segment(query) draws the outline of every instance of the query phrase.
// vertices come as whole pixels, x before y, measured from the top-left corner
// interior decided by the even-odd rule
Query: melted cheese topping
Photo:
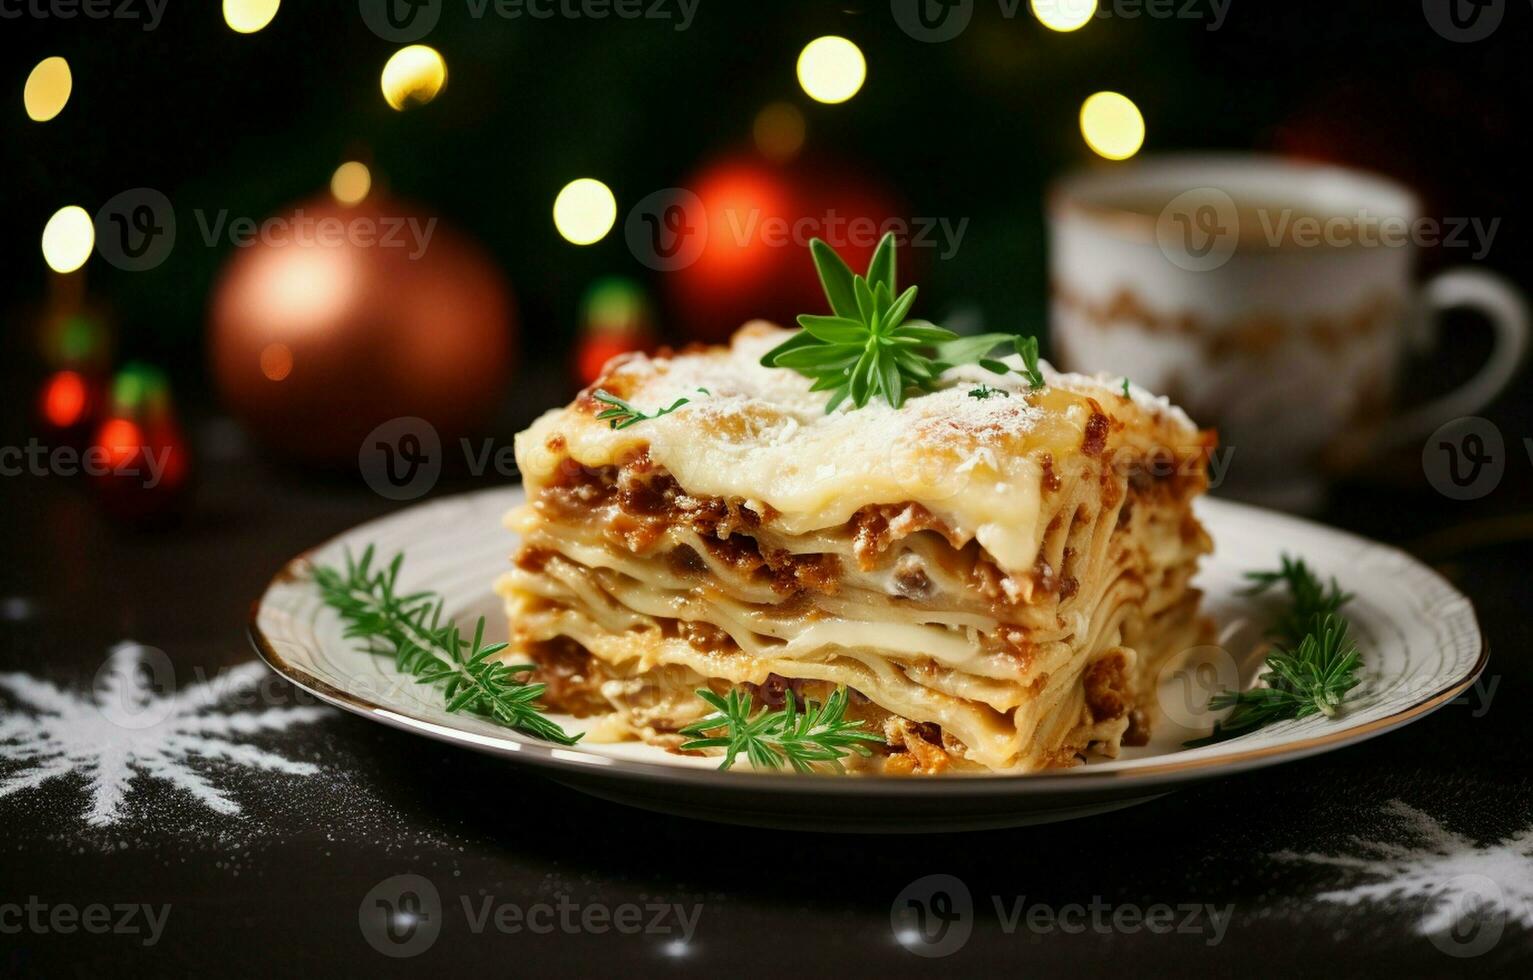
[[[1046,479],[1063,474],[1091,436],[1102,441],[1087,453],[1110,452],[1125,429],[1138,430],[1162,445],[1197,447],[1197,428],[1168,402],[1134,387],[1124,398],[1121,378],[1061,374],[1044,364],[1045,390],[1032,393],[1021,374],[996,375],[974,365],[947,371],[936,391],[911,398],[898,410],[877,399],[859,410],[845,404],[827,415],[825,392],[810,392],[810,380],[790,370],[761,367],[760,357],[792,334],[759,321],[740,329],[730,346],[665,357],[629,355],[609,363],[603,378],[570,406],[548,412],[516,438],[516,456],[531,495],[551,481],[566,457],[591,468],[618,465],[644,450],[690,494],[741,499],[758,512],[777,511],[776,527],[791,536],[840,526],[865,505],[919,502],[963,539],[976,539],[1006,572],[1030,571],[1044,536],[1039,507]],[[590,397],[595,387],[603,389],[650,413],[688,397],[692,401],[673,412],[618,430],[595,417],[608,407]],[[981,384],[1006,392],[979,399],[968,394]]]

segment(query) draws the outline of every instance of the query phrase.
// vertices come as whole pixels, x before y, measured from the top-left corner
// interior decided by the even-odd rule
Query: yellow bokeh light
[[[86,263],[94,247],[94,229],[91,217],[82,207],[70,205],[57,211],[47,222],[42,235],[42,249],[45,260],[51,269],[59,273],[69,273],[75,271]]]
[[[381,78],[381,86],[385,99],[392,108],[401,111],[413,105],[423,105],[433,100],[445,86],[447,78],[447,67],[440,53],[428,45],[411,45],[397,51],[384,66]]]
[[[753,139],[759,151],[771,161],[784,162],[796,156],[802,148],[806,138],[806,123],[802,112],[794,105],[784,102],[774,102],[764,107],[756,116],[753,125]]]
[[[28,117],[37,122],[46,122],[56,117],[64,108],[72,92],[72,74],[67,61],[61,57],[54,56],[45,59],[37,64],[28,76],[24,88],[24,103]]]
[[[797,62],[797,77],[804,91],[812,98],[822,103],[833,104],[844,102],[853,97],[861,88],[866,78],[866,63],[861,51],[853,42],[839,36],[824,36],[811,41],[802,51]]]
[[[589,178],[581,178],[570,183],[561,190],[554,203],[553,216],[556,228],[562,237],[575,245],[589,245],[601,240],[615,224],[618,206],[612,192],[603,182]]]
[[[348,206],[356,205],[366,198],[371,188],[372,178],[368,167],[359,161],[348,161],[338,167],[331,178],[330,185],[332,194],[339,203]]]
[[[1115,92],[1098,92],[1085,100],[1080,111],[1080,125],[1083,136],[1092,150],[1109,160],[1124,160],[1136,155],[1145,140],[1145,122],[1137,106],[1125,96]]]
[[[278,12],[281,0],[223,0],[223,10],[224,18],[228,26],[237,33],[248,34],[257,32],[268,26]]]
[[[1045,26],[1055,31],[1064,32],[1072,32],[1086,25],[1096,14],[1098,6],[1097,0],[1031,0],[1031,9],[1036,18]]]

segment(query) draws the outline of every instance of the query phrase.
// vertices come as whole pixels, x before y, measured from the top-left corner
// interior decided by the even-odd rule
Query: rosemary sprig
[[[851,751],[867,758],[872,752],[864,742],[883,743],[882,736],[861,730],[864,722],[844,720],[849,694],[844,686],[837,688],[823,705],[806,699],[803,713],[797,712],[793,692],[787,690],[785,707],[776,711],[764,710],[753,718],[751,696],[736,688],[723,697],[708,689],[699,689],[696,694],[716,710],[714,714],[679,730],[683,735],[706,736],[708,732],[722,730],[721,735],[697,738],[680,746],[683,751],[723,748],[726,752],[720,770],[730,769],[742,751],[756,769],[779,770],[785,762],[800,773],[812,772],[819,766],[842,772],[841,760]]]
[[[906,320],[918,291],[914,285],[898,294],[895,263],[896,240],[887,233],[878,245],[865,275],[856,275],[825,241],[813,239],[811,251],[832,315],[799,315],[800,331],[762,357],[763,366],[788,368],[814,380],[811,391],[830,391],[827,414],[849,398],[859,409],[878,396],[897,409],[909,388],[931,391],[944,371],[957,365],[975,363],[994,373],[1006,374],[1011,368],[991,355],[998,348],[1010,348],[1023,358],[1023,373],[1035,390],[1045,385],[1038,363],[1038,340],[1000,332],[965,337],[922,320]]]
[[[968,391],[968,396],[978,400],[987,400],[993,396],[1010,397],[1010,392],[1004,389],[995,388],[985,384],[982,384]]]
[[[1355,643],[1349,637],[1350,625],[1340,611],[1353,596],[1342,591],[1334,578],[1326,585],[1302,560],[1283,556],[1278,570],[1248,573],[1246,577],[1252,584],[1243,594],[1258,595],[1281,583],[1286,585],[1290,604],[1268,632],[1275,650],[1268,656],[1259,686],[1243,692],[1220,691],[1210,699],[1211,710],[1235,709],[1206,737],[1185,743],[1189,747],[1208,745],[1244,734],[1276,721],[1303,718],[1319,713],[1334,718],[1347,695],[1361,682],[1357,674],[1363,663]]]
[[[598,387],[591,396],[599,402],[612,406],[597,415],[598,420],[609,422],[609,427],[615,430],[627,428],[642,421],[652,420],[671,413],[692,401],[690,397],[680,397],[669,406],[658,409],[652,413],[647,413],[628,402]],[[708,389],[700,387],[695,390],[704,396],[712,394]]]
[[[1242,594],[1249,596],[1261,595],[1278,584],[1285,584],[1291,603],[1269,632],[1270,639],[1282,644],[1297,646],[1309,632],[1318,617],[1340,617],[1342,607],[1352,599],[1351,594],[1343,592],[1333,576],[1328,585],[1323,583],[1302,559],[1295,559],[1284,553],[1278,570],[1245,573],[1245,577],[1251,584]]]
[[[397,554],[385,569],[373,570],[374,548],[369,546],[358,561],[347,551],[344,570],[317,565],[313,573],[325,601],[347,622],[345,636],[365,641],[369,652],[393,656],[398,671],[414,675],[421,684],[445,683],[444,695],[448,712],[465,711],[483,715],[537,738],[572,746],[581,736],[572,736],[539,713],[544,710],[539,701],[546,685],[526,683],[520,676],[534,667],[530,664],[507,664],[490,659],[505,649],[507,643],[484,644],[485,618],[479,617],[472,642],[463,639],[456,624],[443,623],[443,600],[426,591],[401,596],[395,587],[404,556]]]

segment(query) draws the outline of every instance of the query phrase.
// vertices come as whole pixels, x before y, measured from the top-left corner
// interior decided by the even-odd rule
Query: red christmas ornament
[[[809,240],[819,237],[831,244],[855,268],[864,268],[884,230],[908,231],[889,195],[863,179],[836,168],[806,164],[784,167],[770,166],[753,157],[735,157],[707,167],[683,185],[697,195],[706,218],[706,237],[695,261],[665,275],[667,293],[688,332],[699,340],[722,341],[743,323],[760,317],[790,326],[797,314],[822,311],[826,304],[808,248]]]
[[[44,383],[39,402],[39,413],[45,425],[54,432],[68,432],[76,429],[89,420],[95,407],[95,393],[86,377],[78,371],[65,370],[52,374]]]
[[[43,379],[37,396],[36,411],[40,429],[49,444],[80,448],[86,445],[105,402],[111,347],[109,332],[105,318],[88,309],[71,312],[60,311],[45,321],[42,339],[43,357],[54,370]]]
[[[583,385],[590,385],[600,377],[604,366],[610,359],[624,353],[651,350],[655,345],[654,315],[647,296],[642,287],[633,281],[622,277],[609,277],[595,282],[584,297],[574,363],[577,380]]]
[[[396,417],[417,416],[435,425],[444,440],[473,430],[493,414],[512,372],[514,327],[512,297],[503,277],[482,249],[438,220],[377,193],[351,208],[324,198],[305,203],[233,255],[211,300],[211,357],[215,379],[229,409],[266,444],[290,456],[314,462],[354,465],[362,442],[375,427]]]
[[[613,358],[623,354],[652,349],[652,344],[641,339],[615,334],[597,334],[581,339],[576,350],[574,368],[576,378],[582,386],[590,385],[602,376],[604,366]]]
[[[109,408],[86,454],[85,463],[98,499],[111,516],[133,523],[160,522],[178,515],[186,499],[191,474],[189,451],[173,409],[168,385],[160,372],[144,365],[128,365],[115,377]]]

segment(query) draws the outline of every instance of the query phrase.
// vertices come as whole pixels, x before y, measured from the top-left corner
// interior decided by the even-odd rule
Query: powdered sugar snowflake
[[[0,674],[0,686],[32,710],[27,713],[8,712],[0,717],[0,760],[25,763],[21,771],[0,780],[0,797],[36,787],[49,780],[78,773],[87,779],[92,803],[85,819],[92,825],[105,826],[120,820],[135,777],[158,779],[189,792],[195,800],[219,814],[239,814],[239,805],[191,766],[194,759],[221,760],[238,765],[294,775],[311,775],[320,771],[313,764],[291,760],[234,740],[241,735],[282,730],[323,717],[327,710],[319,707],[270,708],[218,713],[211,710],[238,690],[247,689],[268,672],[260,662],[247,663],[197,684],[161,694],[155,688],[173,688],[173,672],[164,653],[132,642],[117,645],[97,676],[94,691],[72,692],[23,673]]]
[[[1509,921],[1533,930],[1533,826],[1486,847],[1447,829],[1431,816],[1396,799],[1388,804],[1385,811],[1399,819],[1406,834],[1420,842],[1414,845],[1352,838],[1367,856],[1277,853],[1279,859],[1340,867],[1382,879],[1316,895],[1319,900],[1350,906],[1366,903],[1425,899],[1425,909],[1416,932],[1431,939],[1438,948],[1455,956],[1475,956],[1495,946]]]

